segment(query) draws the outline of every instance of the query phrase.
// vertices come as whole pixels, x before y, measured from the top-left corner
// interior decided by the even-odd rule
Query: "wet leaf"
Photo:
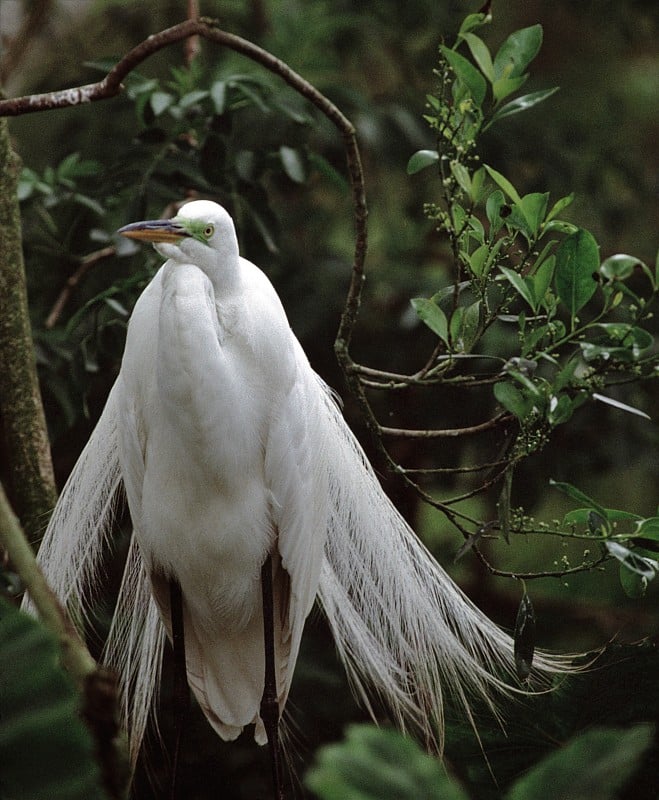
[[[407,174],[412,175],[430,166],[438,163],[439,159],[439,154],[433,150],[420,150],[413,154],[410,158],[407,165]]]
[[[582,228],[562,241],[556,253],[556,265],[554,279],[557,295],[566,306],[572,317],[585,305],[595,292],[597,284],[593,276],[599,269],[599,249],[596,241],[590,233]]]
[[[517,674],[520,679],[524,680],[530,675],[535,648],[536,632],[536,621],[535,612],[529,596],[525,590],[518,609],[514,633],[514,655]]]

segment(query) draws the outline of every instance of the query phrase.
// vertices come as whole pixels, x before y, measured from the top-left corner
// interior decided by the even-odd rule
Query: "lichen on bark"
[[[9,463],[7,472],[12,503],[31,542],[36,545],[40,538],[56,499],[56,490],[44,413],[37,373],[28,307],[24,265],[22,249],[20,215],[16,190],[20,171],[19,157],[12,151],[7,121],[0,118],[0,418],[4,448]]]

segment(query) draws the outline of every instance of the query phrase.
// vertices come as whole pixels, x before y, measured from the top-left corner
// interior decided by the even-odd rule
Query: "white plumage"
[[[444,691],[457,698],[470,716],[470,701],[511,691],[504,678],[514,672],[512,641],[470,602],[430,555],[386,496],[324,384],[311,368],[289,325],[278,297],[264,273],[240,256],[233,223],[225,210],[209,200],[186,204],[174,220],[134,224],[121,230],[125,235],[150,240],[167,260],[140,297],[131,318],[121,370],[97,426],[65,486],[38,556],[48,579],[61,599],[85,609],[101,577],[98,572],[113,520],[113,507],[123,482],[135,533],[105,654],[121,675],[125,716],[136,758],[158,684],[165,630],[170,631],[168,577],[175,576],[182,588],[188,681],[207,719],[223,739],[234,739],[246,724],[256,723],[255,740],[266,741],[259,710],[265,678],[260,569],[268,554],[273,553],[277,690],[281,711],[288,695],[306,617],[318,596],[356,691],[365,703],[372,693],[384,700],[400,726],[410,725],[441,748]],[[562,660],[539,656],[537,671],[549,673],[564,666]]]

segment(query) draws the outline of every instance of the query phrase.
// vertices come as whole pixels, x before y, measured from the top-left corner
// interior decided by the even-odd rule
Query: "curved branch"
[[[353,124],[330,100],[281,60],[249,41],[218,28],[212,20],[204,19],[199,20],[191,19],[152,35],[128,52],[100,82],[48,93],[21,97],[0,101],[0,116],[16,116],[39,111],[74,106],[111,98],[119,94],[123,89],[122,82],[127,75],[150,56],[165,47],[191,37],[198,36],[233,50],[253,60],[278,76],[309,101],[334,124],[341,133],[343,138],[352,193],[355,225],[355,247],[351,281],[335,342],[335,352],[349,385],[354,384],[347,373],[352,362],[347,352],[359,309],[367,244],[366,220],[368,216],[360,154]]]

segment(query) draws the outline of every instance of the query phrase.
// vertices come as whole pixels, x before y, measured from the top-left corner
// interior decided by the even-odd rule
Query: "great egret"
[[[318,596],[355,690],[368,708],[371,695],[385,701],[400,727],[410,726],[441,749],[444,691],[458,700],[471,720],[470,702],[480,698],[494,706],[497,693],[515,691],[505,678],[514,673],[513,641],[476,608],[438,565],[383,492],[363,452],[343,419],[330,391],[311,368],[269,280],[257,267],[240,256],[233,221],[223,207],[203,199],[185,204],[174,219],[134,223],[119,230],[122,235],[152,242],[166,261],[137,301],[130,321],[121,369],[100,420],[61,494],[38,557],[57,595],[84,611],[100,579],[99,566],[112,523],[115,500],[123,483],[134,532],[105,658],[117,667],[122,681],[125,716],[136,758],[158,682],[165,632],[171,634],[167,579],[177,579],[182,591],[188,681],[204,713],[221,738],[231,740],[254,722],[256,742],[266,742],[259,709],[264,686],[264,653],[260,574],[267,556],[273,557],[276,683],[280,714],[288,695],[306,618]],[[540,654],[534,670],[547,675],[564,667],[562,659]]]

